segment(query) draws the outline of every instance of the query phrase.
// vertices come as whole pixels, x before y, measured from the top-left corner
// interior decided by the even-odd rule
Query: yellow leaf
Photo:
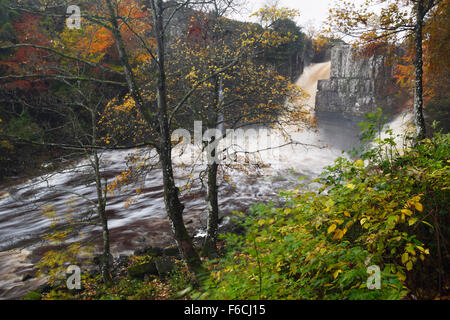
[[[423,212],[423,205],[421,203],[417,202],[415,203],[414,204],[414,205],[417,211],[418,210],[419,212]]]
[[[399,273],[398,271],[397,276],[400,281],[405,281],[406,279],[406,275],[400,272]]]
[[[335,231],[337,227],[334,223],[333,225],[330,226],[327,231],[328,233],[329,234]]]
[[[425,250],[422,246],[416,246],[416,248],[420,250],[422,252],[426,251]]]
[[[345,233],[343,230],[337,229],[333,238],[334,240],[338,240],[342,239]]]
[[[410,216],[414,213],[410,210],[408,209],[402,209],[401,212],[406,215],[409,216]]]
[[[409,261],[406,265],[406,267],[407,271],[411,271],[413,269],[413,265],[412,261]]]
[[[333,274],[334,279],[335,279],[340,275],[338,274],[342,273],[342,270],[340,269],[338,270],[336,270]]]
[[[362,168],[363,166],[364,168],[364,161],[360,159],[361,160],[357,160],[355,163],[356,167]]]
[[[409,254],[405,252],[402,256],[401,259],[402,263],[405,264],[409,259]]]

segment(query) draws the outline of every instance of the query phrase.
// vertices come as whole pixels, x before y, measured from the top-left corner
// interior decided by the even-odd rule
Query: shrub
[[[450,173],[449,166],[449,135],[438,134],[402,151],[397,150],[391,131],[391,136],[377,142],[377,146],[369,150],[359,160],[339,159],[318,179],[301,185],[295,190],[283,192],[279,195],[286,201],[283,206],[259,204],[254,206],[243,224],[248,231],[246,235],[226,235],[226,240],[231,251],[214,267],[208,286],[209,298],[222,299],[401,299],[410,294],[417,298],[433,298],[449,289],[445,275],[449,273],[448,253],[446,244],[449,237],[449,224],[448,213]],[[378,266],[381,272],[381,290],[368,290],[368,266]]]

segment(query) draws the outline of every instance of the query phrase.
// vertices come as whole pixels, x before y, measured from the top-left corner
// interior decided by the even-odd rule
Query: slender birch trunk
[[[414,115],[416,130],[416,138],[418,142],[426,137],[426,128],[424,116],[423,111],[423,50],[422,46],[423,38],[423,26],[425,14],[424,1],[422,0],[417,1],[416,16],[416,25],[414,30],[415,52],[415,58],[414,62],[415,70],[415,83],[414,106]]]
[[[179,249],[180,253],[186,262],[189,270],[194,274],[198,275],[203,272],[202,264],[199,256],[186,229],[183,219],[183,215],[184,205],[180,202],[179,195],[179,190],[176,186],[174,179],[171,153],[172,149],[168,116],[166,79],[165,60],[165,41],[163,13],[163,0],[152,0],[152,7],[156,40],[157,61],[158,69],[157,102],[158,108],[158,119],[160,131],[160,144],[159,150],[160,160],[163,172],[164,192],[164,197],[166,209],[175,239]]]

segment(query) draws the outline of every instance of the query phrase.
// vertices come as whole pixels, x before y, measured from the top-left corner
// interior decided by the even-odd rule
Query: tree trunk
[[[111,270],[112,256],[110,252],[110,238],[107,218],[106,214],[107,192],[107,184],[105,180],[104,193],[103,191],[100,168],[100,162],[97,149],[93,149],[93,154],[94,162],[91,161],[94,171],[97,195],[97,213],[100,219],[102,228],[103,244],[103,257],[101,263],[101,268],[103,280],[105,284],[109,284],[112,280],[111,275]],[[92,108],[91,113],[92,139],[91,144],[96,147],[97,141],[97,116],[98,112],[97,108]]]
[[[141,92],[136,82],[135,77],[130,64],[128,55],[123,38],[120,31],[118,22],[114,7],[111,1],[109,0],[106,2],[108,10],[109,15],[110,15],[109,19],[112,26],[111,30],[113,34],[121,63],[123,68],[129,92],[131,96],[134,100],[136,105],[139,109],[146,122],[150,125],[155,125],[155,120],[151,111],[149,107],[144,102],[142,97]]]
[[[203,245],[202,252],[203,256],[212,258],[217,256],[217,241],[219,218],[218,191],[217,180],[218,165],[215,161],[214,163],[208,165],[207,167],[208,179],[207,183],[208,187],[207,196],[207,234]]]
[[[100,172],[100,165],[99,161],[98,152],[94,149],[94,166],[95,176],[97,195],[97,212],[99,216],[101,222],[103,238],[103,257],[101,262],[102,266],[102,273],[103,281],[107,283],[111,282],[111,266],[112,256],[110,252],[110,240],[108,224],[106,213],[106,188],[105,191],[105,195],[103,195],[101,179]]]
[[[170,156],[170,152],[163,146],[160,147],[163,149],[160,153],[160,159],[163,172],[164,194],[165,206],[174,237],[181,255],[185,261],[190,272],[196,275],[198,275],[203,272],[203,269],[200,258],[193,245],[191,238],[186,229],[183,219],[183,215],[184,205],[180,202],[178,193],[180,193],[174,182],[173,174]]]
[[[184,207],[179,199],[179,191],[175,184],[173,173],[173,169],[171,155],[172,148],[171,143],[170,130],[168,122],[167,107],[166,77],[165,68],[165,39],[163,21],[163,0],[152,0],[152,7],[154,22],[154,29],[156,36],[156,44],[158,71],[157,102],[158,106],[158,118],[160,130],[160,143],[159,154],[163,172],[164,194],[165,205],[176,243],[181,254],[187,264],[188,270],[197,276],[203,272],[202,264],[199,256],[186,229],[183,219],[183,213]]]
[[[414,32],[415,50],[415,58],[414,62],[415,70],[415,84],[414,107],[414,115],[416,130],[416,141],[420,141],[426,137],[426,129],[424,116],[423,111],[423,50],[422,46],[423,38],[423,26],[425,13],[424,2],[425,1],[421,0],[417,2],[416,17],[416,24]]]
[[[207,232],[202,249],[202,256],[213,258],[217,256],[217,242],[219,218],[218,191],[217,179],[218,167],[219,165],[216,160],[216,155],[217,151],[215,147],[208,156],[207,177],[208,178],[207,183],[208,190],[207,191]],[[219,109],[223,104],[224,97],[223,92],[223,80],[216,76],[214,80],[215,84],[215,96],[213,101],[214,109],[213,122],[211,126],[218,129],[222,132],[224,127],[223,120],[223,111]],[[221,137],[212,137],[209,143],[211,144],[215,143],[216,139],[221,139]]]
[[[164,195],[165,205],[176,243],[177,243],[180,253],[186,262],[189,270],[193,273],[197,275],[203,271],[200,258],[194,247],[185,227],[182,215],[184,208],[179,199],[178,190],[174,181],[171,154],[171,148],[170,129],[168,124],[166,83],[165,66],[165,42],[163,14],[163,0],[150,0],[153,15],[154,29],[156,37],[157,64],[158,70],[157,105],[158,112],[157,117],[153,117],[153,115],[149,109],[144,103],[139,89],[135,81],[133,72],[131,68],[123,40],[119,30],[118,23],[114,8],[111,1],[106,1],[110,15],[110,21],[112,25],[112,31],[116,41],[119,54],[124,70],[130,92],[146,121],[149,126],[159,129],[159,155],[163,173]]]

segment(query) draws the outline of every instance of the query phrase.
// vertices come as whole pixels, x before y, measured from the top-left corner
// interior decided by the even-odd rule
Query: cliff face
[[[382,108],[385,113],[393,113],[395,106],[400,105],[393,94],[398,92],[393,76],[392,69],[386,65],[385,57],[378,55],[367,58],[363,57],[355,56],[355,52],[350,45],[338,45],[331,49],[331,75],[329,80],[320,80],[318,84],[318,91],[316,97],[316,112],[326,111],[329,112],[337,112],[352,115],[361,116],[369,112],[374,112],[378,108]]]

